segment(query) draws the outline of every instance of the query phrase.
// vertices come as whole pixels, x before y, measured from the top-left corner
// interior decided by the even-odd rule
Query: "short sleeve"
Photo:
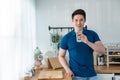
[[[69,49],[68,48],[67,41],[67,36],[66,35],[61,39],[60,44],[60,48],[64,49],[65,50]]]
[[[101,41],[97,33],[93,31],[93,35],[94,43],[97,41]]]

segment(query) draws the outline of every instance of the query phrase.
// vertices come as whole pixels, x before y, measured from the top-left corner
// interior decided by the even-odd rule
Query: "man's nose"
[[[78,23],[79,24],[81,24],[79,20]]]

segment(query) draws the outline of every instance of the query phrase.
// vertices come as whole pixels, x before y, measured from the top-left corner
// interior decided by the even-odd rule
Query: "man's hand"
[[[71,70],[67,70],[65,75],[68,77],[73,77],[74,75],[74,74]]]
[[[82,42],[87,43],[88,41],[88,40],[86,36],[87,35],[81,34],[80,38]]]

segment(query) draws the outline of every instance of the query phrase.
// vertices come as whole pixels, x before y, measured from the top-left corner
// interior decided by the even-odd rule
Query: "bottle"
[[[34,57],[37,58],[41,53],[40,49],[38,48],[40,47],[36,47],[36,49],[34,51]]]

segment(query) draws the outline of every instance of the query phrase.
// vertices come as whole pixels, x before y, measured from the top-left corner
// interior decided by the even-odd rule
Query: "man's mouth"
[[[77,26],[80,27],[82,26]]]

